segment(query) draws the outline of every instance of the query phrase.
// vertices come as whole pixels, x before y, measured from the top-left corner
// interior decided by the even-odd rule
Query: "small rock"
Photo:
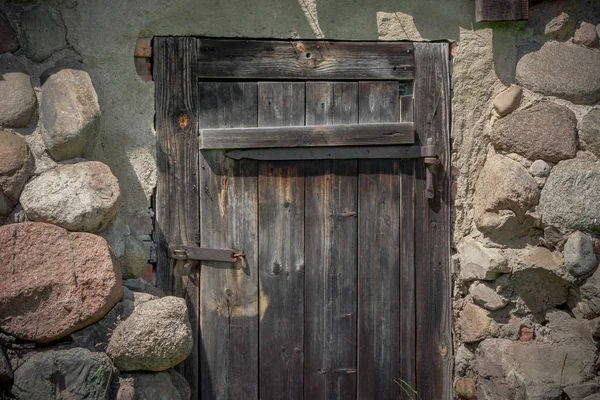
[[[565,240],[563,234],[556,227],[552,226],[545,226],[544,229],[544,236],[543,240],[546,245],[551,247],[552,249],[556,248],[562,250]]]
[[[574,43],[588,47],[594,48],[598,47],[598,36],[595,25],[589,23],[583,22],[580,27],[580,28],[576,30],[573,40]]]
[[[562,40],[566,38],[566,37],[575,26],[576,24],[576,20],[571,18],[567,13],[563,12],[560,15],[554,18],[546,25],[545,30],[545,35],[555,39]]]
[[[529,169],[529,172],[535,177],[546,177],[550,174],[551,167],[548,163],[543,160],[537,160],[532,163],[532,164]]]
[[[559,97],[578,104],[593,104],[600,100],[600,71],[597,66],[600,65],[600,51],[567,43],[562,43],[551,41],[544,44],[540,50],[525,55],[518,61],[516,69],[516,80],[522,86],[540,94]]]
[[[59,227],[42,223],[27,222],[0,227],[0,329],[20,339],[44,343],[52,342],[101,319],[121,298],[122,290],[120,272],[114,268],[109,248],[105,240],[98,236],[86,233],[71,233]]]
[[[94,353],[85,349],[76,348],[68,350],[51,350],[37,353],[30,358],[20,367],[15,371],[14,384],[11,392],[19,400],[37,399],[104,400],[110,392],[111,382],[117,375],[108,357],[103,353]]]
[[[568,396],[569,400],[584,400],[588,396],[595,394],[600,393],[600,386],[595,383],[585,383],[585,384],[570,386],[563,389]]]
[[[39,5],[21,14],[21,29],[22,27],[25,43],[25,55],[34,62],[41,62],[48,58],[57,51],[67,47],[66,34],[66,29],[60,13],[46,5]]]
[[[94,141],[98,130],[98,120],[100,113],[98,98],[90,77],[81,64],[73,62],[60,63],[53,69],[44,73],[49,75],[42,87],[42,98],[40,108],[40,117],[42,125],[42,137],[50,155],[56,160],[62,160],[82,156]]]
[[[533,340],[534,336],[534,329],[530,327],[522,326],[519,331],[519,341],[523,343],[529,342]]]
[[[466,343],[470,343],[479,341],[489,336],[493,336],[497,331],[498,327],[496,322],[489,317],[486,311],[471,303],[466,303],[460,314],[457,325],[461,340]]]
[[[552,225],[564,231],[571,230],[595,231],[600,229],[600,202],[596,201],[600,196],[600,166],[592,161],[584,159],[573,159],[559,162],[552,170],[541,193],[538,209],[542,216],[542,222],[546,225]]]
[[[567,238],[564,249],[564,264],[568,271],[574,276],[580,276],[585,275],[593,271],[597,264],[597,260],[594,251],[592,239],[587,235],[579,231],[576,231]]]
[[[42,174],[28,183],[21,194],[21,203],[29,220],[51,223],[73,231],[98,232],[103,230],[115,215],[120,202],[120,189],[117,179],[112,173],[109,167],[100,162],[93,161],[74,164],[61,165]]]
[[[0,387],[7,384],[13,380],[13,373],[12,368],[5,354],[4,349],[0,345]]]
[[[561,267],[562,263],[562,258],[548,249],[544,247],[537,246],[530,249],[524,254],[522,256],[523,265],[527,268],[541,268],[546,269],[550,271],[557,271]]]
[[[506,152],[519,154],[531,160],[540,159],[547,161],[556,162],[565,159],[574,158],[577,152],[577,120],[574,113],[566,107],[547,101],[543,101],[530,108],[517,111],[503,119],[497,121],[494,126],[493,132],[490,138],[495,148]]]
[[[506,89],[495,97],[493,102],[496,112],[502,117],[506,116],[518,108],[520,104],[522,96],[522,88],[517,85],[512,85]]]
[[[8,53],[0,56],[0,93],[3,93],[0,97],[0,126],[15,128],[25,127],[29,122],[37,106],[37,99],[31,83],[30,77],[26,69],[13,54]]]
[[[34,163],[34,159],[24,139],[10,132],[0,131],[0,193],[4,195],[10,202],[11,206],[9,212],[12,211],[13,207],[18,201],[22,190],[26,182],[32,174],[35,167]],[[0,215],[4,215],[1,211]]]
[[[461,344],[456,351],[455,357],[454,358],[455,372],[457,376],[464,376],[468,369],[471,368],[473,363],[475,359],[475,355],[463,344]]]
[[[519,163],[501,155],[497,154],[488,157],[475,186],[474,205],[474,218],[477,228],[484,233],[490,232],[501,227],[511,215],[515,216],[521,224],[524,220],[526,211],[537,204],[540,193],[537,183],[524,167]],[[508,215],[505,211],[511,211]]]
[[[190,353],[193,346],[192,333],[187,314],[187,308],[184,299],[169,296],[163,298],[147,302],[137,306],[129,318],[117,326],[111,337],[106,351],[120,371],[162,371],[172,367],[183,361]]]
[[[476,282],[471,287],[469,291],[473,298],[474,302],[486,309],[494,311],[500,309],[504,307],[508,304],[508,300],[499,294],[493,289],[484,283],[480,283]]]
[[[487,248],[472,238],[466,237],[458,244],[457,249],[459,254],[460,266],[460,278],[467,281],[474,280],[495,280],[499,274],[510,272],[510,268],[507,264],[507,260],[498,249]]]
[[[462,399],[469,400],[473,400],[477,398],[477,390],[474,381],[470,378],[459,378],[455,384],[455,390],[457,395]]]
[[[0,10],[0,54],[10,52],[14,52],[19,49],[19,45],[18,38],[16,33],[12,27],[5,13]]]
[[[21,206],[17,205],[6,218],[5,222],[3,223],[8,224],[12,224],[24,222],[27,222],[27,220],[24,212]]]
[[[580,139],[586,144],[585,148],[593,152],[596,156],[600,156],[600,108],[595,108],[583,117],[579,134]]]

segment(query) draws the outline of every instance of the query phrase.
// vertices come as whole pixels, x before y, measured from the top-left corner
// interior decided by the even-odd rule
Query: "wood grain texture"
[[[304,399],[350,399],[356,397],[356,336],[357,288],[357,160],[334,161],[328,160],[306,162],[305,195],[305,365]],[[306,125],[356,123],[358,119],[358,83],[306,82]]]
[[[228,263],[202,261],[201,267],[200,284],[201,303],[200,328],[202,355],[200,364],[202,399],[225,399],[258,398],[258,304],[259,300],[258,279],[258,233],[257,162],[249,160],[235,161],[225,157],[223,151],[201,151],[200,156],[200,203],[201,213],[200,236],[201,246],[209,248],[237,248],[245,251],[246,257],[235,266]],[[257,126],[257,83],[201,82],[199,86],[200,112],[200,127],[238,127]]]
[[[237,39],[200,39],[199,64],[202,78],[247,79],[335,79],[339,80],[374,79],[412,79],[414,75],[413,66],[414,60],[412,43],[400,42],[352,42],[306,41],[243,40]]]
[[[412,123],[382,123],[380,124],[363,124],[304,126],[216,129],[202,129],[200,149],[235,149],[252,148],[338,146],[389,145],[414,144],[414,131]]]
[[[450,191],[450,99],[448,57],[449,45],[445,43],[415,43],[416,68],[417,72],[414,84],[415,124],[418,140],[422,143],[432,137],[442,160],[434,182],[435,196],[432,200],[425,197],[424,163],[417,163],[415,187],[416,199],[415,222],[415,260],[417,309],[416,314],[417,332],[416,336],[417,390],[423,399],[449,399],[453,397],[452,390],[451,284],[450,265],[451,204]]]
[[[259,269],[261,296],[259,305],[260,311],[259,341],[260,357],[260,399],[303,399],[304,319],[304,165],[302,161],[280,161],[272,162],[260,161],[259,166]],[[286,126],[303,124],[305,117],[305,82],[287,83],[270,82],[266,83],[259,82],[258,87],[258,126]]]
[[[529,15],[529,0],[476,0],[476,22],[497,21],[508,21],[527,20]]]
[[[394,381],[400,374],[400,304],[399,300],[400,274],[400,245],[399,241],[400,223],[400,181],[398,160],[359,160],[358,261],[358,399],[398,398],[401,389]],[[359,110],[360,121],[365,123],[398,121],[400,117],[399,90],[397,82],[361,82],[359,88]]]
[[[197,85],[197,44],[194,38],[171,38],[155,37],[154,42],[154,75],[156,79],[156,93],[155,97],[157,144],[157,162],[158,170],[156,200],[156,219],[154,239],[157,244],[157,286],[167,293],[176,296],[185,297],[188,307],[195,345],[190,356],[178,367],[190,384],[194,399],[198,393],[198,331],[197,327],[198,303],[198,277],[195,272],[188,277],[183,276],[183,263],[175,263],[168,258],[168,244],[196,245],[199,221],[198,204],[198,137],[197,112],[198,108]]]

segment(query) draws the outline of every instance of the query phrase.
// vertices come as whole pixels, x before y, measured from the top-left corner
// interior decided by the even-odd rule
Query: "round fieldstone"
[[[28,220],[52,223],[72,231],[98,232],[103,230],[116,214],[120,201],[120,191],[117,179],[106,165],[100,162],[92,161],[61,165],[40,175],[28,183],[22,192],[20,201]]]
[[[593,271],[597,264],[597,262],[592,239],[587,235],[579,231],[576,231],[568,237],[564,247],[564,252],[563,254],[565,266],[571,275],[576,276],[580,276],[585,275]]]
[[[17,203],[21,192],[26,182],[32,174],[34,169],[34,159],[25,140],[19,136],[10,132],[0,131],[0,192],[13,206]],[[3,215],[2,211],[0,211],[0,215]]]
[[[96,235],[78,232],[72,233],[51,224],[24,222],[0,227],[0,329],[17,338],[42,343],[48,343],[66,336],[75,331],[99,320],[118,302],[122,295],[121,272],[114,266],[108,245],[104,239]]]
[[[543,101],[530,108],[516,111],[503,119],[496,121],[490,138],[495,148],[510,153],[516,153],[532,160],[541,159],[547,161],[554,162],[575,157],[577,150],[577,120],[575,114],[566,107],[547,101]]]
[[[118,369],[123,372],[144,370],[149,371],[162,371],[172,367],[183,361],[190,353],[193,347],[192,331],[187,314],[187,308],[184,299],[170,296],[148,301],[136,306],[131,316],[117,326],[113,332],[106,351]]]
[[[548,163],[542,160],[537,160],[532,163],[532,164],[529,169],[529,172],[535,177],[546,177],[550,174],[551,167]]]
[[[13,54],[8,53],[0,56],[0,97],[0,126],[15,128],[25,127],[29,122],[37,106],[37,99],[31,83],[30,77],[26,69]]]
[[[583,117],[579,134],[580,139],[583,141],[587,149],[593,152],[596,156],[600,156],[600,108],[595,108]]]
[[[98,98],[90,77],[81,64],[73,62],[58,63],[56,67],[44,73],[48,76],[42,87],[42,94],[40,108],[40,116],[42,127],[42,137],[49,154],[56,160],[63,160],[82,156],[94,141],[98,130],[98,118],[100,114]]]
[[[0,10],[0,54],[9,52],[13,52],[19,49],[19,43],[17,35],[15,31],[11,25],[5,13]]]
[[[23,32],[25,48],[25,55],[30,59],[36,62],[41,62],[48,58],[57,51],[67,47],[66,34],[66,28],[59,12],[46,5],[39,5],[21,14],[21,27]]]
[[[583,22],[580,27],[580,28],[576,30],[573,40],[574,43],[577,44],[589,47],[594,48],[598,47],[598,36],[595,25],[589,23]]]
[[[544,44],[540,50],[526,54],[518,61],[516,69],[516,81],[524,87],[541,94],[559,97],[578,104],[593,104],[600,100],[600,55],[600,51],[568,43],[561,43],[552,41]]]
[[[495,97],[493,103],[495,109],[499,116],[503,117],[509,114],[518,108],[520,104],[522,97],[522,88],[516,85],[512,85],[506,89]]]
[[[541,192],[538,210],[542,216],[542,222],[546,225],[555,226],[563,231],[570,230],[596,231],[600,229],[600,202],[596,199],[600,198],[600,165],[587,159],[573,159],[559,162],[552,170]]]

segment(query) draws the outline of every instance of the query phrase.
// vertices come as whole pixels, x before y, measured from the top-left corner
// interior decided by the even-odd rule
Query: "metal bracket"
[[[245,256],[243,251],[236,249],[225,249],[203,248],[189,246],[176,245],[172,246],[169,246],[169,254],[170,258],[177,260],[217,261],[235,263],[239,260],[238,259]]]

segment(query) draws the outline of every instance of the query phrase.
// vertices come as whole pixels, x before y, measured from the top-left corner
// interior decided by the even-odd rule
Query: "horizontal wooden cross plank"
[[[250,128],[234,128],[200,129],[200,149],[228,149],[290,147],[322,147],[345,146],[386,145],[414,144],[414,132],[413,123],[409,122],[402,123],[382,123],[338,125],[266,127]]]
[[[369,146],[365,147],[331,147],[301,148],[282,148],[239,150],[228,151],[225,155],[230,158],[237,160],[243,159],[266,160],[313,160],[336,159],[410,159],[425,157],[436,157],[435,148],[432,146]]]
[[[199,44],[199,78],[243,79],[299,79],[334,79],[338,80],[357,79],[373,79],[410,80],[414,78],[414,52],[412,43],[398,42],[354,42],[246,40],[200,39]]]

